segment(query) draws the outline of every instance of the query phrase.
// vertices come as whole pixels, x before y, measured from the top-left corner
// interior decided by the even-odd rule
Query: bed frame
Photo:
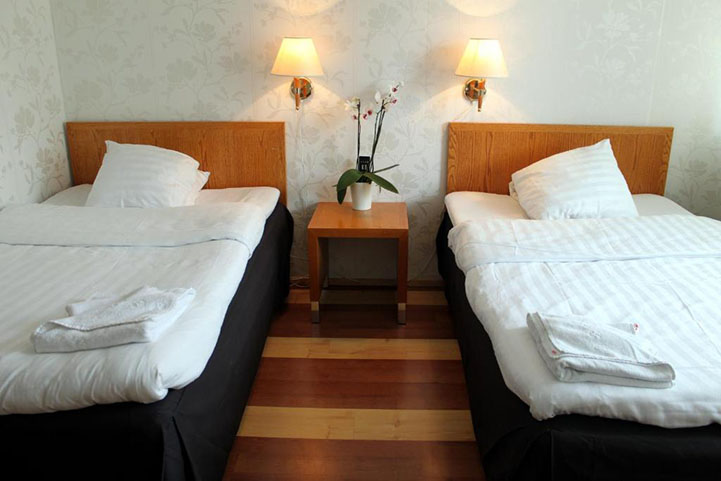
[[[121,143],[148,144],[182,152],[196,159],[200,164],[200,169],[211,172],[206,188],[216,189],[232,187],[270,186],[280,189],[280,202],[286,205],[286,171],[284,122],[70,122],[66,124],[67,139],[74,185],[93,183],[101,164],[106,150],[104,141],[109,140]]]
[[[476,440],[482,455],[486,478],[490,481],[611,479],[660,480],[692,479],[697,480],[716,480],[721,469],[721,425],[716,424],[694,428],[668,429],[626,421],[579,415],[561,415],[542,421],[533,420],[526,404],[507,388],[496,359],[491,341],[472,309],[465,293],[465,278],[448,246],[448,232],[453,226],[447,212],[436,237],[439,270],[445,281],[445,289],[463,361]],[[663,194],[673,129],[664,127],[614,127],[592,126],[451,123],[449,127],[448,156],[448,191],[481,191],[507,195],[511,173],[549,155],[609,138],[622,171],[633,193]]]
[[[450,123],[448,137],[447,193],[458,191],[474,191],[501,194],[509,194],[508,186],[512,173],[548,156],[575,148],[591,145],[609,137],[620,168],[633,194],[648,193],[664,195],[673,131],[672,127],[641,127],[574,125],[475,123]]]
[[[281,199],[266,222],[262,238],[248,262],[244,275],[228,308],[216,346],[202,374],[193,382],[181,389],[171,389],[163,400],[147,404],[128,402],[93,406],[82,409],[29,415],[13,414],[0,417],[0,461],[6,471],[22,473],[25,479],[196,481],[221,479],[260,360],[272,317],[288,295],[290,251],[293,234],[293,220],[285,205],[286,193],[284,124],[279,122],[109,122],[107,123],[67,123],[67,138],[75,184],[93,182],[105,151],[104,140],[151,144],[187,153],[199,161],[201,168],[211,171],[209,188],[269,185],[281,190]]]

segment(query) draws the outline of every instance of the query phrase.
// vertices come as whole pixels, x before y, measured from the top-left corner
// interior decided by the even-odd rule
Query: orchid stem
[[[361,121],[360,117],[361,105],[360,99],[357,104],[357,151],[356,168],[358,169],[360,166],[359,162],[360,160],[360,153],[361,131]]]

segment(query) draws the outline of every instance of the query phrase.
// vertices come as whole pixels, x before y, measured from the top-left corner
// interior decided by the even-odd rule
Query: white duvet
[[[536,419],[545,419],[561,414],[573,413],[623,419],[667,427],[689,427],[721,422],[721,222],[687,215],[663,215],[626,219],[594,219],[543,221],[501,219],[463,222],[449,232],[449,242],[459,266],[466,274],[466,294],[473,309],[491,338],[506,385],[527,404]],[[564,383],[555,379],[538,355],[526,325],[526,313],[535,311],[559,315],[586,315],[600,323],[635,322],[640,324],[641,333],[675,369],[677,376],[674,386],[666,390],[647,389],[590,383]]]
[[[215,346],[227,308],[244,273],[247,262],[262,236],[266,218],[263,208],[247,203],[226,203],[211,205],[161,209],[125,209],[39,205],[8,207],[0,211],[0,400],[0,414],[49,412],[124,401],[152,402],[164,398],[168,389],[186,386],[201,374]],[[95,295],[122,295],[144,285],[161,288],[192,287],[198,294],[186,312],[155,342],[72,353],[36,354],[29,339],[31,332],[43,322],[65,316],[65,305]]]

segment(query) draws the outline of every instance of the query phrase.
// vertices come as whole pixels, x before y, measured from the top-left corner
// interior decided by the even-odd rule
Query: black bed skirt
[[[262,240],[249,260],[242,280],[229,306],[216,346],[201,376],[183,389],[171,390],[163,400],[148,405],[131,402],[88,407],[84,409],[43,414],[0,416],[0,479],[45,480],[119,480],[216,481],[221,479],[259,363],[272,316],[287,296],[289,287],[289,256],[293,233],[293,220],[285,206],[279,203],[266,222]]]
[[[668,429],[626,421],[579,415],[565,415],[542,421],[533,419],[526,404],[506,387],[489,337],[471,308],[465,293],[465,276],[457,266],[452,251],[448,248],[447,235],[453,225],[446,213],[436,239],[439,270],[445,281],[446,296],[453,315],[454,326],[461,352],[469,396],[475,435],[482,456],[486,476],[489,481],[556,480],[721,480],[721,427],[717,424],[696,428]]]

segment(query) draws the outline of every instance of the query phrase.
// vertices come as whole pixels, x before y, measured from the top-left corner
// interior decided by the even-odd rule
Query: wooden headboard
[[[281,192],[280,201],[286,204],[286,171],[284,122],[71,122],[66,124],[69,153],[74,184],[93,183],[105,153],[105,139],[122,143],[149,144],[186,153],[198,161],[202,170],[212,172],[206,188],[269,186],[278,188]]]
[[[450,123],[448,137],[447,182],[447,192],[462,191],[476,191],[503,194],[509,194],[508,186],[512,173],[548,156],[571,149],[590,145],[606,138],[611,140],[612,147],[620,168],[633,194],[648,193],[664,195],[673,131],[672,127],[635,127],[527,124],[461,123]]]

